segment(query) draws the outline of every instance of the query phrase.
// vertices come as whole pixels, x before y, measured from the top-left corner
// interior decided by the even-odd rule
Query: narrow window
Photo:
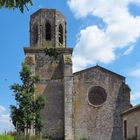
[[[61,24],[59,26],[59,43],[63,44],[63,28]]]
[[[33,37],[34,35],[33,39],[33,43],[34,45],[37,44],[38,40],[38,26],[36,25],[34,25],[33,30]]]
[[[137,138],[137,126],[134,127],[135,135],[136,140]]]
[[[124,120],[124,138],[127,139],[127,120]]]
[[[51,26],[47,21],[46,25],[45,29],[46,27],[46,40],[51,40]]]

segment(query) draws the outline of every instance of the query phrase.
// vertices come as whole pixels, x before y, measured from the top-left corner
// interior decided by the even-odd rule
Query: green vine
[[[48,56],[53,57],[56,59],[60,53],[54,48],[45,48],[44,50],[46,55],[50,55]]]

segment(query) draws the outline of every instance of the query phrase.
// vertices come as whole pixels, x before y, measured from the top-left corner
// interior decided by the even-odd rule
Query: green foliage
[[[50,57],[54,57],[56,59],[60,53],[54,48],[46,48],[44,49],[47,56],[48,54]]]
[[[43,138],[40,136],[32,136],[26,135],[28,136],[20,135],[12,136],[8,134],[2,134],[4,135],[0,135],[0,140],[52,140],[47,138]]]
[[[82,137],[84,138],[80,138],[80,140],[87,140],[89,139]]]
[[[17,135],[15,138],[15,140],[52,140],[50,139],[43,138],[40,136],[32,136],[26,135],[28,136],[21,135]]]
[[[24,12],[24,8],[25,6],[28,11],[28,6],[29,6],[33,4],[32,1],[33,0],[0,0],[0,8],[4,7],[7,8],[11,9],[15,8],[19,8],[22,13]]]
[[[129,140],[138,140],[134,135],[133,137],[126,139]]]
[[[12,105],[10,106],[11,110],[11,115],[12,121],[17,131],[18,132],[22,133],[25,132],[25,129],[31,129],[31,126],[33,126],[37,132],[40,132],[42,127],[42,123],[40,113],[41,110],[44,106],[44,100],[42,96],[39,96],[35,97],[35,85],[39,80],[40,79],[36,76],[32,76],[31,70],[29,66],[24,63],[22,66],[22,69],[20,73],[20,78],[22,82],[22,84],[21,85],[16,83],[11,86],[12,91],[13,90],[15,98],[17,105]]]
[[[0,135],[0,140],[14,140],[14,137],[10,135],[2,134],[4,135]]]

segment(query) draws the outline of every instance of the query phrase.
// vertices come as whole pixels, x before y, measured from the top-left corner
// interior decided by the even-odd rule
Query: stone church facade
[[[80,140],[80,138],[86,138],[90,140],[123,140],[122,121],[121,114],[130,107],[130,90],[125,83],[125,77],[122,76],[97,65],[91,68],[81,71],[72,74],[72,54],[73,48],[66,48],[66,18],[58,11],[54,9],[41,9],[31,15],[30,24],[30,48],[24,48],[24,50],[26,57],[25,59],[31,60],[29,64],[31,67],[33,74],[40,76],[40,82],[36,86],[36,95],[41,94],[43,95],[46,102],[45,107],[42,112],[44,126],[42,131],[42,135],[50,137],[56,140]],[[52,48],[58,53],[56,57],[50,56],[46,53],[44,48],[48,49]]]

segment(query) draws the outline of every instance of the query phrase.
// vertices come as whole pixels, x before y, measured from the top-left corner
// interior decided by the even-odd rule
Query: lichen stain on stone
[[[78,113],[80,104],[79,103],[78,99],[75,99],[74,104],[74,109],[75,113],[74,116],[76,117]]]
[[[64,55],[64,63],[67,64],[71,64],[72,63],[71,56],[72,55]]]

